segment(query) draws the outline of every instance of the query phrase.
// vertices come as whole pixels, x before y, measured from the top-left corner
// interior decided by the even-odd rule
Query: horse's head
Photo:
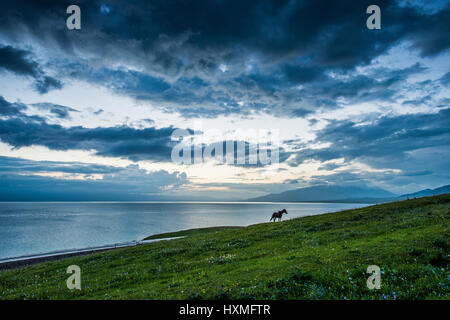
[[[283,209],[282,212],[286,214],[288,214],[287,210],[285,209]]]

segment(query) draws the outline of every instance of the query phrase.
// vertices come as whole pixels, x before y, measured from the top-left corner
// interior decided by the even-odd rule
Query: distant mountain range
[[[450,193],[450,185],[446,185],[435,189],[425,189],[414,193],[401,195],[396,199],[400,200],[410,198],[416,198],[428,196]]]
[[[249,199],[246,201],[265,202],[349,202],[372,203],[378,203],[396,201],[409,198],[420,197],[442,194],[446,193],[450,193],[450,185],[443,186],[432,190],[428,189],[422,190],[414,193],[406,194],[399,196],[395,194],[377,187],[363,187],[349,186],[327,185],[316,186],[296,189],[287,191],[277,194],[269,194],[267,195]]]

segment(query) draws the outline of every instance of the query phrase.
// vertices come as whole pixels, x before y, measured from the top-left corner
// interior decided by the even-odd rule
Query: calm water
[[[0,258],[18,256],[26,254],[46,252],[56,250],[88,247],[142,239],[147,236],[154,234],[192,228],[229,225],[240,226],[264,222],[268,221],[273,212],[286,207],[289,214],[282,220],[303,216],[336,211],[364,206],[364,204],[305,203],[171,203],[0,203]]]

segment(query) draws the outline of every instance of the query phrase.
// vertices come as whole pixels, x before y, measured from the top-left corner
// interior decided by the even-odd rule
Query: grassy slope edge
[[[149,240],[162,239],[178,237],[183,237],[202,234],[211,233],[221,231],[235,229],[240,228],[242,227],[236,226],[221,226],[217,227],[210,227],[202,228],[190,229],[173,232],[164,233],[152,235],[145,238],[142,240]]]
[[[193,235],[175,240],[163,241],[31,266],[20,269],[0,272],[0,299],[223,299],[252,298],[261,299],[449,299],[449,225],[450,194],[439,196],[410,200],[315,216],[301,218],[275,223],[264,223],[243,228]],[[66,286],[66,267],[75,264],[81,267],[82,290],[68,290]],[[381,266],[382,274],[380,290],[369,290],[366,285],[368,264]]]

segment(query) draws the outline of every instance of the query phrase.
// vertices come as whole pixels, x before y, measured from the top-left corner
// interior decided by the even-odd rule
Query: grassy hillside
[[[219,226],[221,227],[217,227],[201,228],[191,229],[174,232],[164,233],[152,235],[145,238],[144,240],[148,240],[161,239],[179,237],[183,237],[202,234],[210,233],[220,231],[235,229],[239,228],[241,227],[235,226]]]
[[[0,272],[0,298],[5,299],[222,299],[230,298],[285,299],[449,299],[449,225],[450,195],[438,196],[404,201],[274,223],[265,223],[242,228],[199,234],[192,233],[185,238],[159,242],[41,264],[20,269]],[[80,265],[82,272],[82,291],[66,289],[66,267],[72,264]],[[367,265],[377,265],[382,269],[381,289],[371,291],[366,287]]]

